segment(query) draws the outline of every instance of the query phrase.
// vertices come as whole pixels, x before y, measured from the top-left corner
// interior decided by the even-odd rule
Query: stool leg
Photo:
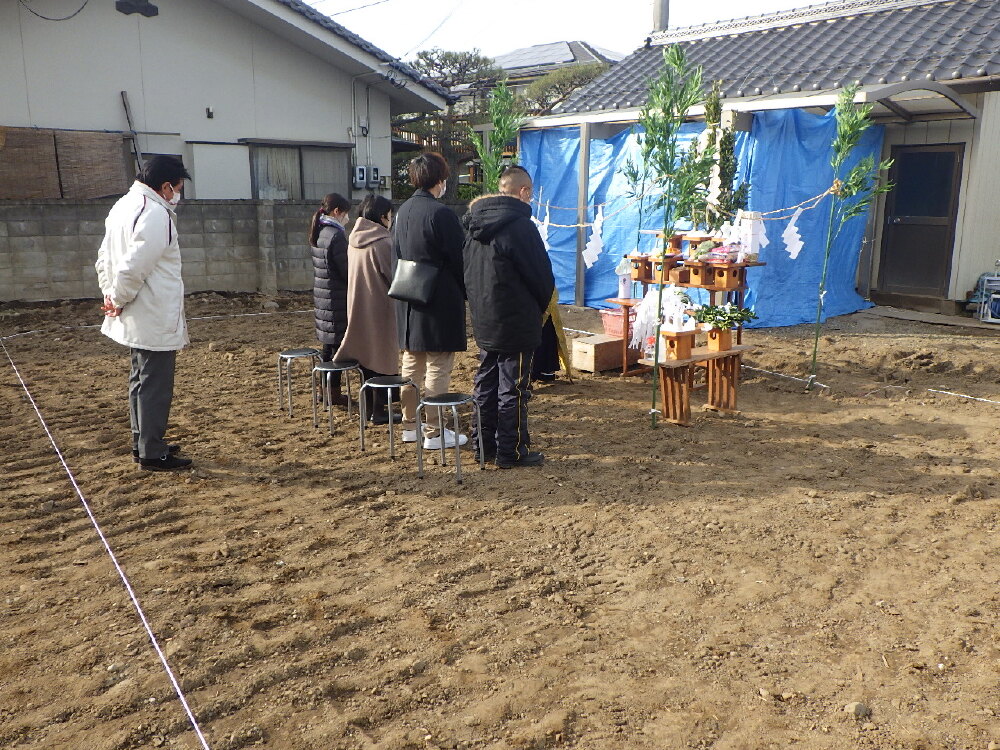
[[[424,475],[423,466],[423,460],[422,431],[421,416],[423,408],[423,404],[418,401],[418,404],[415,410],[415,418],[417,434],[416,446],[417,462],[417,476],[422,479]]]
[[[323,392],[328,395],[330,401],[328,414],[330,435],[333,436],[334,432],[334,427],[332,401],[332,381],[328,379],[327,384],[327,389]],[[348,385],[348,393],[350,393],[350,382],[349,375],[347,379]],[[348,405],[349,417],[350,419],[350,405]]]
[[[312,369],[310,375],[310,390],[312,405],[313,426],[315,430],[318,426],[317,401],[318,395],[316,385],[317,378],[315,369]],[[323,378],[321,374],[320,378],[321,384],[323,379]]]
[[[347,401],[347,408],[348,420],[352,419],[352,406],[351,401],[352,397],[351,376],[352,369],[344,370],[344,379],[346,383]],[[331,391],[331,412],[332,410],[332,389]]]
[[[364,395],[365,397],[366,388],[368,388],[367,384],[363,384],[359,390],[359,411],[360,415],[359,424],[360,448],[361,451],[365,451],[365,429],[367,416]]]
[[[437,409],[437,423],[439,431],[439,441],[442,465],[442,466],[446,466],[446,452],[445,427],[443,423],[443,409],[439,406]]]
[[[288,416],[291,418],[293,414],[292,393],[293,395],[292,382],[293,365],[294,360],[289,359],[286,368],[287,399],[288,397]]]
[[[389,435],[389,449],[390,459],[395,459],[394,425],[392,408],[387,409],[389,421],[388,423]],[[386,391],[387,398],[390,408],[392,400],[391,397],[393,388],[388,388]],[[400,399],[401,397],[401,387],[400,390]]]
[[[474,412],[476,420],[476,430],[478,442],[479,461],[481,470],[485,470],[484,448],[481,421],[481,412],[477,402],[473,401]]]
[[[457,436],[460,434],[459,423],[459,418],[458,411],[456,406],[451,406],[454,431],[456,436],[455,445],[456,480],[458,484],[462,484],[461,473],[461,446]]]
[[[283,391],[282,386],[283,386],[282,373],[282,358],[279,356],[277,364],[277,386],[278,404],[279,410],[283,408],[283,402],[282,395]]]

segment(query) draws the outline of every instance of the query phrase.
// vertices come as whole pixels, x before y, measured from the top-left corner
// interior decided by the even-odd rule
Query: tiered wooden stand
[[[746,291],[746,268],[766,265],[759,262],[703,262],[683,260],[680,253],[673,253],[660,257],[629,255],[628,259],[632,267],[632,280],[643,284],[643,297],[650,285],[669,283],[679,287],[704,289],[708,291],[711,305],[720,305],[730,302],[740,307],[744,306]],[[638,367],[630,367],[628,343],[631,337],[629,311],[640,303],[642,299],[608,298],[607,302],[620,306],[623,318],[622,361],[622,376],[645,374],[652,369],[641,360]],[[736,344],[742,344],[742,326],[736,329]]]

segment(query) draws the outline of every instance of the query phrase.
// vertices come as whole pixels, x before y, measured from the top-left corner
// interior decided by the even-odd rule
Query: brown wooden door
[[[892,152],[894,163],[889,175],[894,187],[887,197],[881,252],[878,291],[885,293],[947,298],[953,252],[964,144],[948,144],[927,146],[895,146]]]

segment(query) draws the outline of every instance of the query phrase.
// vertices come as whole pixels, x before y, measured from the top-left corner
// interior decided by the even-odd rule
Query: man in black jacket
[[[500,195],[483,196],[472,203],[464,219],[468,234],[464,250],[465,283],[472,315],[474,337],[480,347],[480,364],[475,380],[474,395],[481,411],[483,450],[487,460],[494,459],[499,468],[540,465],[544,455],[530,450],[527,413],[533,352],[541,342],[542,318],[553,292],[554,280],[551,264],[542,240],[531,218],[532,180],[523,167],[506,168],[500,178]]]

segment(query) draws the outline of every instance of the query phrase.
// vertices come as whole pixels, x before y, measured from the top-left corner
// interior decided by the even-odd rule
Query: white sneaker
[[[417,432],[415,429],[411,430],[404,429],[402,432],[402,441],[405,443],[415,443],[417,439]]]
[[[425,438],[423,442],[423,448],[426,450],[439,450],[441,447],[441,436],[434,438]],[[456,433],[448,429],[444,429],[443,434],[446,448],[453,448],[456,443]],[[468,437],[464,434],[457,434],[458,446],[464,446],[468,441]]]

